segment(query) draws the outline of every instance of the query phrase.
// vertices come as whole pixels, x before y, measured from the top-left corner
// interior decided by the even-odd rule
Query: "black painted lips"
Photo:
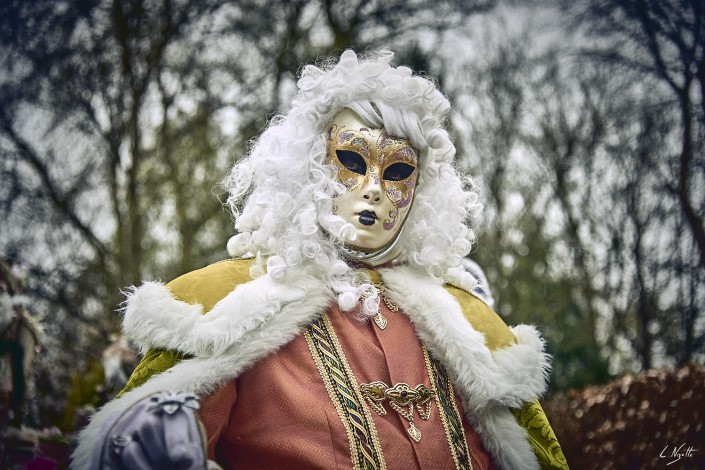
[[[365,210],[358,213],[359,217],[359,221],[361,224],[369,226],[369,225],[373,225],[378,218],[375,212],[369,210]]]

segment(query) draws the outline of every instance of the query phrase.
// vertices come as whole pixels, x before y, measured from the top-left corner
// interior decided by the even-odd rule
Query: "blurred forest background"
[[[550,390],[559,394],[657,368],[675,369],[705,362],[705,4],[700,0],[587,0],[583,1],[421,0],[4,0],[0,5],[0,254],[17,278],[23,304],[41,326],[40,350],[33,367],[34,396],[23,411],[22,424],[39,428],[55,426],[68,436],[88,413],[114,392],[104,381],[103,352],[110,346],[120,355],[118,308],[123,288],[150,279],[166,280],[227,256],[224,246],[233,231],[219,183],[270,118],[288,109],[300,67],[352,48],[361,53],[385,47],[396,52],[395,62],[435,78],[454,106],[448,124],[459,152],[458,168],[477,178],[485,194],[485,212],[473,258],[486,270],[499,312],[509,324],[534,323],[542,331],[555,358]]]

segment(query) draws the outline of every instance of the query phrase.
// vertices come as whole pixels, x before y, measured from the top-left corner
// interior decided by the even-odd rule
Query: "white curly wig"
[[[475,234],[469,224],[482,206],[469,178],[462,179],[453,166],[455,149],[441,123],[450,108],[449,102],[430,80],[413,74],[409,68],[389,65],[394,53],[383,51],[363,60],[350,50],[342,54],[338,63],[305,67],[298,82],[298,93],[287,115],[274,118],[253,144],[247,157],[236,164],[225,183],[237,233],[227,244],[231,256],[256,255],[251,274],[256,277],[265,273],[274,279],[284,281],[291,268],[298,268],[319,276],[325,276],[337,297],[340,308],[345,311],[355,310],[360,298],[364,299],[358,312],[364,318],[378,312],[379,299],[369,277],[346,263],[341,241],[346,235],[354,237],[355,228],[333,212],[333,199],[347,190],[335,180],[335,168],[326,163],[326,144],[324,133],[332,119],[344,108],[351,108],[372,128],[384,127],[391,135],[408,138],[419,151],[419,178],[413,205],[397,242],[402,260],[443,278],[449,269],[458,267],[471,249]]]

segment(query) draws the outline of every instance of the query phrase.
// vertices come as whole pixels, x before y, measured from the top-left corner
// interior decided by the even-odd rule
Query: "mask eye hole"
[[[405,163],[398,162],[391,165],[385,170],[383,175],[383,179],[389,181],[401,181],[407,178],[417,169],[413,166]]]
[[[361,175],[366,175],[367,165],[361,155],[353,151],[345,150],[336,150],[336,155],[341,164],[348,170]]]

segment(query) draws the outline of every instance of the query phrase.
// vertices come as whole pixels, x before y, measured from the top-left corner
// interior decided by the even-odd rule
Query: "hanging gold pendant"
[[[391,312],[398,312],[399,310],[397,306],[388,299],[384,285],[375,283],[375,287],[376,287],[381,300],[387,307]],[[374,321],[377,326],[382,330],[386,328],[388,321],[380,312],[374,317]]]
[[[380,305],[383,301],[388,309],[393,312],[398,312],[398,307],[388,300],[385,294],[385,290],[382,284],[375,283],[374,286],[377,291],[378,296],[380,300]],[[375,324],[382,330],[384,330],[388,324],[388,319],[382,315],[380,310],[373,318]],[[370,293],[364,293],[362,297],[364,300],[370,297]]]
[[[407,430],[408,433],[413,440],[418,443],[421,439],[421,433],[419,429],[414,426],[413,422],[412,422]]]
[[[377,315],[375,315],[373,319],[375,323],[381,330],[385,329],[388,323],[388,321],[381,313],[377,313]]]

